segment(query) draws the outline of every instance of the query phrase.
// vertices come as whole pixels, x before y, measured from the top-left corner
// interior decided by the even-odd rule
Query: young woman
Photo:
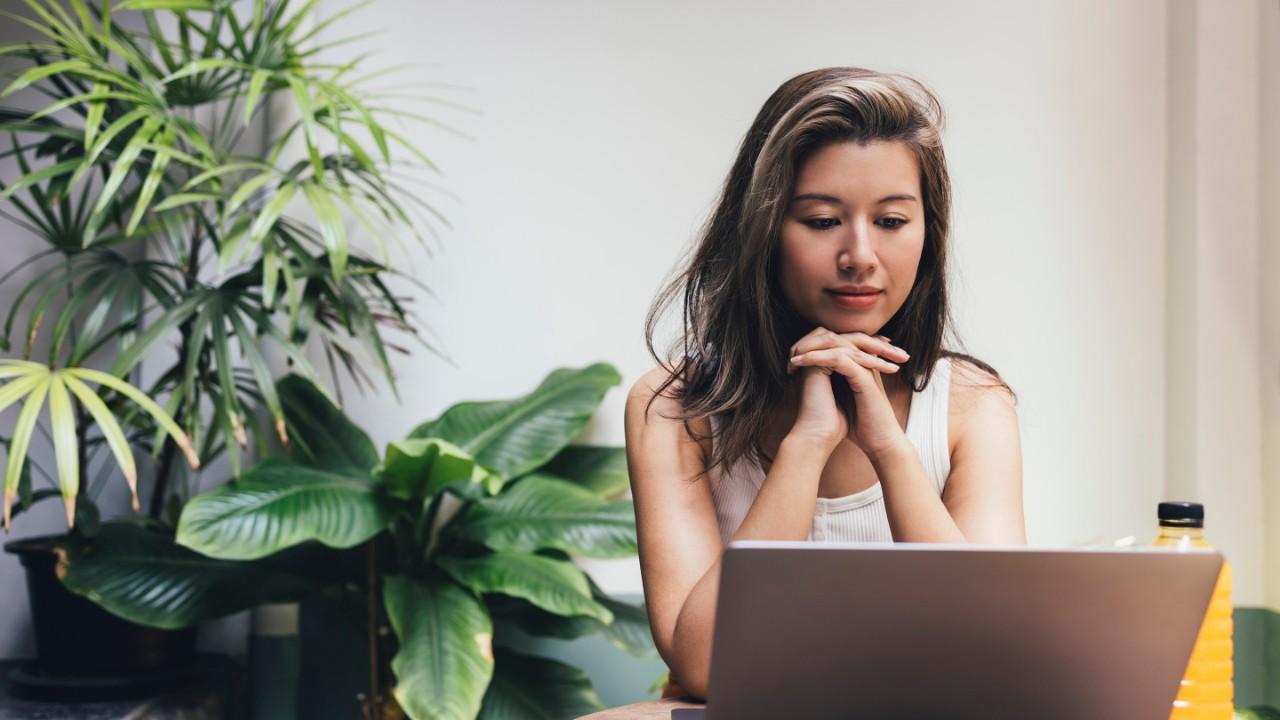
[[[745,137],[715,210],[685,271],[659,295],[646,320],[646,341],[659,366],[634,383],[625,410],[626,447],[636,512],[643,585],[655,644],[672,672],[665,694],[706,695],[721,550],[729,541],[742,539],[1025,544],[1019,432],[1013,394],[990,365],[941,347],[949,324],[946,287],[950,186],[940,135],[944,114],[935,96],[915,79],[856,68],[827,68],[787,80],[766,102]],[[664,361],[653,349],[653,329],[663,308],[681,291],[685,300],[680,359]]]

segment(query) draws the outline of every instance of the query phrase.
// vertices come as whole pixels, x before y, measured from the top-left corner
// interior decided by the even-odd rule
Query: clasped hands
[[[905,350],[893,345],[890,338],[861,332],[837,333],[823,327],[817,327],[791,346],[789,351],[788,374],[802,373],[805,383],[797,422],[803,421],[809,425],[821,425],[847,437],[873,459],[898,447],[905,441],[905,434],[899,424],[880,376],[881,372],[896,373],[900,366],[891,360],[904,362],[910,358]],[[852,428],[837,404],[829,379],[834,373],[842,376],[849,384],[856,406]]]

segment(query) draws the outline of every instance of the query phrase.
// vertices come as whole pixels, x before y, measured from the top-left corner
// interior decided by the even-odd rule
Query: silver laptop
[[[1134,548],[1033,549],[1022,546],[918,544],[827,544],[751,541],[730,544],[723,558],[706,709],[672,711],[672,720],[824,719],[922,720],[929,718],[1000,720],[1167,720],[1224,558],[1217,551]]]

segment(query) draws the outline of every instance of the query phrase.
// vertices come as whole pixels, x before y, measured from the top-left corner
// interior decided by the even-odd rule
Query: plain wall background
[[[420,248],[396,261],[431,287],[437,299],[415,291],[417,310],[459,364],[456,368],[421,350],[395,358],[401,403],[384,386],[363,397],[346,388],[347,409],[382,445],[461,400],[509,398],[526,393],[555,368],[611,361],[625,378],[578,441],[622,445],[625,390],[654,364],[643,346],[642,323],[650,302],[685,253],[714,201],[743,134],[765,98],[783,80],[814,67],[848,64],[912,74],[936,90],[949,116],[944,136],[953,184],[953,311],[970,352],[998,367],[1020,397],[1027,529],[1033,546],[1067,545],[1155,535],[1155,504],[1165,498],[1173,448],[1165,430],[1172,403],[1166,381],[1171,299],[1166,283],[1172,221],[1182,208],[1170,196],[1172,110],[1184,85],[1170,70],[1195,54],[1170,42],[1169,23],[1178,1],[810,2],[593,3],[560,1],[523,3],[380,0],[340,21],[330,38],[376,29],[378,34],[337,48],[334,58],[371,51],[370,67],[413,65],[370,88],[415,82],[439,99],[479,110],[394,99],[387,104],[433,115],[471,136],[466,140],[438,130],[415,130],[415,137],[444,171],[442,177],[417,172],[457,197],[425,188],[423,194],[453,222],[431,258]],[[1210,535],[1237,567],[1236,604],[1262,604],[1262,499],[1239,495],[1210,508]],[[7,612],[0,615],[0,654],[31,653],[23,575],[9,555],[0,572]],[[1247,20],[1262,5],[1253,2],[1181,4],[1201,9],[1231,7],[1215,41],[1224,48],[1258,31]],[[630,561],[585,563],[609,592],[639,592],[638,564]],[[18,522],[14,537],[62,530],[61,509],[49,502]],[[40,247],[8,226],[1,272]],[[1220,151],[1257,151],[1256,134],[1214,136]],[[1232,402],[1256,383],[1256,355],[1234,380]],[[1214,208],[1212,213],[1257,210],[1257,188],[1229,177],[1255,204]],[[1218,214],[1200,213],[1195,247],[1212,247],[1206,234]],[[1258,285],[1248,265],[1219,278]],[[7,308],[21,284],[0,286],[0,308]],[[1226,403],[1217,416],[1257,421]],[[321,0],[320,18],[348,4]],[[9,433],[15,412],[0,419],[0,433]],[[1203,380],[1221,373],[1196,365]]]
[[[394,404],[386,393],[348,400],[348,409],[381,441],[391,440],[458,400],[510,397],[529,391],[553,367],[612,361],[625,376],[580,441],[622,445],[625,389],[653,364],[643,346],[642,323],[649,304],[707,216],[743,134],[769,92],[790,76],[819,66],[851,64],[912,74],[936,90],[949,116],[945,140],[953,182],[953,309],[971,352],[996,366],[1020,395],[1027,522],[1031,544],[1070,544],[1155,535],[1155,504],[1163,498],[1164,457],[1166,2],[1134,2],[700,3],[691,6],[577,2],[444,4],[385,0],[349,17],[341,33],[379,30],[363,44],[380,64],[417,63],[421,80],[467,86],[438,94],[482,110],[476,117],[440,110],[475,140],[422,136],[461,204],[443,207],[456,226],[436,260],[419,262],[417,272],[440,297],[419,308],[445,341],[461,370],[422,353],[398,361],[405,403]],[[639,590],[636,564],[590,563],[612,590]]]

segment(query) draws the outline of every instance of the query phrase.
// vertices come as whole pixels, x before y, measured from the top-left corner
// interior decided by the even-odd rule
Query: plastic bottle
[[[1225,560],[1173,706],[1170,720],[1231,720],[1233,713],[1233,629],[1231,593],[1231,567]],[[1204,509],[1201,504],[1186,502],[1161,502],[1158,509],[1159,532],[1153,546],[1172,546],[1178,549],[1212,548],[1203,535]]]

